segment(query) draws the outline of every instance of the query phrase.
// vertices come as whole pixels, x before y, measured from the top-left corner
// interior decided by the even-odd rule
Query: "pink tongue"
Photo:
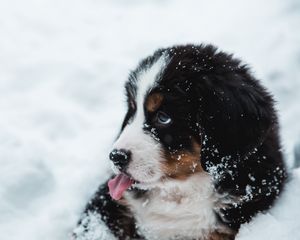
[[[124,192],[125,191],[135,182],[126,175],[122,173],[120,174],[119,174],[108,182],[109,192],[110,195],[113,199],[118,200],[121,198]]]

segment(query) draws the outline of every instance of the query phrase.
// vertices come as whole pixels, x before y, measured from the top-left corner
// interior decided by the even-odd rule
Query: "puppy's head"
[[[187,45],[158,50],[151,56],[141,61],[137,68],[131,73],[125,87],[127,96],[128,109],[119,135],[110,154],[110,158],[118,175],[110,183],[110,187],[115,194],[115,198],[119,198],[126,189],[134,182],[145,188],[155,186],[168,179],[178,179],[183,181],[191,175],[205,170],[206,162],[215,158],[215,163],[223,156],[234,154],[244,154],[259,145],[262,141],[272,122],[277,119],[273,116],[272,99],[249,73],[248,69],[230,55],[218,51],[212,46],[199,46]]]

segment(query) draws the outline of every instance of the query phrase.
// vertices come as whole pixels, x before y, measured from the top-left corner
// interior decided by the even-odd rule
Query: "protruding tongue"
[[[122,197],[123,194],[134,182],[131,178],[126,175],[122,173],[116,176],[108,182],[109,192],[110,195],[113,199],[118,200]]]

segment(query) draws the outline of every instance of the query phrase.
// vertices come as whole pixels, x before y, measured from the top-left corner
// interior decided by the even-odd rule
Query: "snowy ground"
[[[159,47],[180,43],[191,43],[210,42],[245,59],[253,68],[254,72],[274,94],[277,100],[287,161],[292,165],[294,144],[300,137],[300,44],[300,2],[296,0],[250,1],[149,0],[109,0],[105,1],[87,0],[26,0],[0,0],[0,205],[0,240],[28,239],[33,240],[64,240],[75,224],[84,205],[97,186],[107,176],[108,162],[107,155],[124,113],[123,84],[130,68],[134,67],[138,60]],[[299,240],[300,196],[300,170],[294,172],[294,178],[288,187],[285,195],[270,213],[258,216],[256,220],[242,228],[238,240],[279,239]]]

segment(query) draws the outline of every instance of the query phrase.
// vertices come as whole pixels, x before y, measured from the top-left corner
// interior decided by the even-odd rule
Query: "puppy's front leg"
[[[100,186],[98,190],[92,198],[87,205],[85,210],[78,224],[78,227],[74,231],[74,239],[79,240],[88,240],[111,239],[114,235],[118,239],[142,239],[137,233],[134,219],[131,214],[128,208],[118,202],[113,200],[110,196],[108,192],[107,182]]]

